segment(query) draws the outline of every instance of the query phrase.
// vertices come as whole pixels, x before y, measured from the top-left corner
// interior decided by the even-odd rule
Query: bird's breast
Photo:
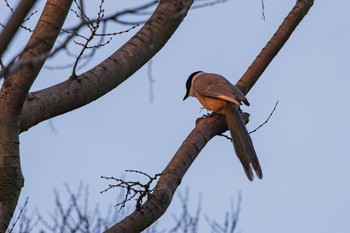
[[[204,108],[205,108],[210,111],[213,111],[220,114],[224,114],[227,108],[228,102],[224,100],[208,97],[197,97],[197,98]]]

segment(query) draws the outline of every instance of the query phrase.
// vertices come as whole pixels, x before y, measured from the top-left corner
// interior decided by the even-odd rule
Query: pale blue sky
[[[251,182],[247,179],[230,143],[222,137],[217,137],[208,143],[186,175],[179,190],[189,187],[193,208],[197,205],[198,194],[202,194],[203,202],[202,213],[220,221],[229,208],[231,198],[237,198],[238,191],[242,191],[242,201],[238,230],[245,233],[284,233],[307,232],[327,233],[332,232],[344,233],[349,231],[350,191],[348,185],[350,156],[348,148],[350,125],[348,120],[350,107],[349,101],[350,40],[348,11],[350,2],[345,0],[334,1],[316,1],[312,9],[248,95],[251,106],[243,109],[251,114],[248,129],[252,130],[263,122],[271,112],[275,102],[279,100],[278,108],[268,124],[252,135],[254,143],[264,174],[264,179]],[[47,213],[54,205],[53,189],[64,190],[63,183],[67,182],[74,189],[82,179],[90,185],[90,203],[100,203],[103,208],[114,201],[117,194],[113,191],[100,195],[100,191],[107,187],[108,183],[99,176],[121,176],[125,169],[137,169],[151,174],[161,172],[193,127],[196,118],[202,115],[199,103],[194,99],[183,102],[182,98],[185,92],[185,82],[189,74],[197,70],[219,73],[235,83],[260,51],[294,5],[295,1],[265,0],[266,21],[261,20],[261,1],[230,0],[226,3],[189,12],[182,25],[159,54],[153,59],[154,101],[150,103],[149,84],[146,66],[111,93],[83,108],[53,119],[52,122],[58,133],[53,133],[48,122],[44,122],[21,135],[21,154],[25,185],[21,194],[20,203],[29,195],[28,209],[38,207],[42,213]],[[53,72],[44,69],[33,89],[38,89],[69,78],[69,71]],[[98,64],[135,31],[121,37],[116,37],[108,48],[100,51],[90,66]],[[163,223],[173,225],[171,214],[178,211],[178,197],[164,216]],[[210,232],[204,221],[199,232]],[[118,7],[118,1],[111,1],[111,6]],[[62,59],[57,58],[53,63],[61,63]],[[118,25],[113,31],[120,30]]]

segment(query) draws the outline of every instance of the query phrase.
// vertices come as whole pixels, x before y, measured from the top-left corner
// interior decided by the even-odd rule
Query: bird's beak
[[[188,98],[188,97],[189,96],[187,92],[183,99],[183,101]]]

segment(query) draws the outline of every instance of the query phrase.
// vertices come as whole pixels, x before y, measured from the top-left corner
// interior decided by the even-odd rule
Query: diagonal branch
[[[273,36],[268,42],[256,58],[251,65],[243,75],[236,85],[241,89],[244,94],[247,94],[268,66],[273,59],[278,53],[282,48],[298,25],[302,20],[312,6],[315,0],[297,0],[296,4],[280,26],[276,32]]]
[[[23,22],[26,16],[35,3],[37,1],[35,0],[28,0],[24,1],[21,1],[13,14],[6,24],[0,35],[0,57],[1,59],[2,55],[6,50],[11,41],[19,28]]]
[[[210,140],[215,136],[226,131],[227,130],[227,126],[223,118],[216,114],[211,117],[203,118],[192,131],[177,151],[172,159],[162,173],[151,197],[145,203],[140,211],[135,211],[113,227],[106,231],[106,233],[121,233],[119,232],[128,233],[133,233],[140,232],[148,227],[158,219],[166,210],[169,206],[175,192],[185,174],[199,153]]]
[[[176,30],[186,15],[188,10],[192,4],[192,0],[162,0],[151,17],[143,27],[125,44],[112,55],[97,66],[90,70],[76,77],[67,80],[61,83],[43,90],[29,94],[24,105],[21,115],[21,132],[27,130],[31,127],[43,121],[64,113],[68,112],[83,106],[97,99],[115,88],[127,79],[145,64],[161,49]]]
[[[227,125],[224,119],[221,115],[215,114],[200,120],[196,126],[183,143],[163,172],[155,188],[153,195],[144,204],[141,211],[135,211],[107,231],[107,233],[122,232],[140,232],[149,226],[159,218],[167,209],[177,188],[180,184],[185,174],[191,165],[208,141],[215,136],[221,134],[227,130]],[[265,68],[261,69],[257,69],[255,64],[256,60],[246,73],[239,82],[241,88],[247,93],[251,88],[274,57],[281,48],[296,27],[306,14],[312,5],[313,1],[308,0],[297,1],[296,5],[289,14],[281,26],[270,41],[271,41],[258,57],[261,63],[265,64]],[[285,38],[282,44],[274,40]],[[265,53],[271,54],[269,56],[263,55]],[[267,61],[262,61],[263,57]],[[252,79],[250,75],[254,75]],[[286,31],[286,28],[291,29]],[[265,49],[269,51],[264,52]]]
[[[63,5],[60,0],[49,0],[46,4],[35,28],[22,54],[16,63],[23,64],[20,69],[13,73],[5,80],[1,94],[6,94],[9,102],[13,102],[14,106],[18,107],[18,110],[21,110],[23,104],[26,96],[30,88],[41,69],[46,59],[39,60],[38,62],[32,63],[27,62],[50,53],[60,32],[67,15],[71,6],[72,1],[65,1]]]

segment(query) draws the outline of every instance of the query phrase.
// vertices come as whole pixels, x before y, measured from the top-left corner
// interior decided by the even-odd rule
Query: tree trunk
[[[35,61],[29,65],[23,65],[17,71],[5,78],[3,85],[0,92],[0,186],[0,232],[5,232],[14,213],[24,180],[21,170],[20,161],[19,145],[20,121],[20,114],[29,89],[36,78],[51,50],[61,29],[73,1],[48,0],[33,33],[17,63],[22,64],[26,64],[26,61]]]

